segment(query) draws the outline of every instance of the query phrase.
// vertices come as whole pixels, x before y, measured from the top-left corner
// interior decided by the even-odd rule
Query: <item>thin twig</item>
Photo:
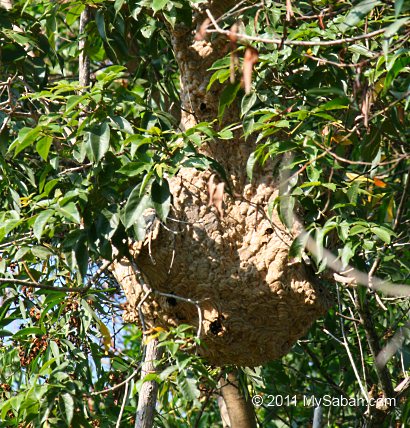
[[[351,365],[354,373],[358,382],[360,389],[365,399],[369,402],[369,398],[367,390],[365,389],[361,379],[352,354],[350,348],[346,333],[345,331],[343,319],[339,317],[340,328],[341,326],[341,331],[343,339],[343,345],[346,350]],[[336,284],[337,299],[338,303],[339,312],[342,313],[342,307],[339,288],[338,284]]]
[[[160,296],[172,298],[192,304],[196,306],[198,314],[198,326],[197,333],[196,337],[199,339],[201,335],[202,331],[202,326],[203,320],[202,311],[200,306],[200,302],[192,299],[169,293],[161,292],[157,290],[151,288],[144,280],[138,268],[133,260],[131,260],[131,266],[134,273],[139,282],[146,290],[146,294],[144,297],[142,302],[140,302],[138,306],[141,308],[143,301],[152,293],[156,294]],[[145,332],[145,328],[143,326],[144,330]]]
[[[107,262],[102,265],[88,281],[84,287],[72,287],[56,286],[41,284],[35,281],[31,281],[23,280],[15,278],[0,278],[0,283],[7,283],[23,285],[24,286],[53,291],[65,292],[70,293],[79,293],[83,294],[90,289],[92,285],[103,272],[110,266],[112,262]]]
[[[93,392],[90,393],[91,396],[99,395],[103,394],[116,390],[126,384],[131,380],[138,375],[139,372],[141,368],[141,363],[139,363],[138,366],[133,372],[130,376],[123,381],[117,384],[112,387],[102,390]]]
[[[59,286],[55,286],[40,284],[37,282],[22,280],[14,278],[0,278],[0,283],[6,283],[23,285],[28,287],[32,287],[46,290],[57,291],[72,293],[80,293],[84,291],[85,287],[72,287],[74,288]]]
[[[208,8],[206,12],[215,29],[207,29],[206,33],[215,33],[224,34],[231,37],[236,37],[237,39],[253,41],[269,44],[297,46],[331,46],[354,42],[375,37],[384,33],[386,29],[380,29],[369,33],[354,37],[351,37],[334,40],[301,41],[288,39],[284,40],[275,38],[269,38],[245,35],[247,34],[236,33],[229,30],[223,30],[218,24]]]
[[[75,172],[81,171],[94,165],[90,161],[90,163],[84,164],[80,166],[66,169],[62,171],[59,172],[58,175],[63,175]]]
[[[358,343],[359,350],[361,363],[362,367],[363,377],[364,384],[367,384],[366,371],[363,349],[361,339],[359,333],[358,325],[355,322],[353,325],[354,327]],[[353,313],[350,307],[349,306],[349,311],[352,317],[353,317]],[[358,320],[359,322],[360,324],[360,320]],[[350,290],[349,293],[350,295]]]
[[[384,397],[393,397],[393,389],[391,377],[386,365],[377,364],[377,359],[381,350],[379,340],[367,302],[366,294],[361,302],[357,294],[355,304],[363,325],[371,354],[375,362],[376,372]]]
[[[404,186],[403,192],[402,192],[400,201],[392,228],[393,231],[395,231],[399,225],[408,191],[410,182],[410,168],[407,172],[406,180]],[[382,254],[384,254],[388,246],[384,245],[380,252],[374,261],[368,274],[370,286],[371,286],[373,276],[380,265],[381,261]]]
[[[303,349],[309,356],[313,363],[324,378],[332,388],[340,394],[349,399],[349,395],[337,384],[335,382],[331,376],[323,368],[323,366],[319,360],[316,354],[310,349],[308,345],[299,341],[299,344]]]
[[[122,402],[122,403],[119,414],[117,420],[116,424],[116,428],[120,428],[121,424],[121,421],[125,406],[126,402],[128,398],[128,394],[129,384],[127,381],[125,384],[124,396]]]
[[[212,395],[215,391],[216,387],[212,387],[214,388],[211,388],[207,391],[205,399],[201,406],[201,408],[198,413],[194,423],[193,428],[198,428],[200,423],[201,418],[206,407],[207,406]],[[217,385],[223,374],[223,370],[222,369],[215,380],[215,384]]]
[[[337,311],[336,310],[335,314],[340,317],[353,322],[356,323],[358,323],[362,322],[360,320],[353,317],[353,314],[351,317],[344,315]]]

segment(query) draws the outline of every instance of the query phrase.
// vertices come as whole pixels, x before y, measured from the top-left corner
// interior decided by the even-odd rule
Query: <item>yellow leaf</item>
[[[101,322],[100,323],[100,331],[103,339],[103,343],[105,351],[106,355],[107,354],[111,346],[111,336],[109,330],[106,325]]]
[[[153,327],[153,331],[154,330],[158,332],[163,332],[167,331],[163,328],[159,326],[157,327]]]
[[[384,86],[385,77],[384,79],[384,77],[380,79],[379,79],[374,86],[373,90],[373,94],[376,96],[373,98],[376,98],[379,93],[380,93]]]
[[[354,181],[367,182],[372,182],[372,180],[362,175],[359,175],[355,173],[351,173],[349,171],[346,175],[350,181]]]
[[[331,141],[337,143],[335,144],[344,145],[349,145],[353,144],[351,140],[342,135],[338,134],[334,134],[331,138]]]
[[[143,342],[144,342],[145,346],[146,345],[151,341],[158,337],[159,335],[159,333],[155,333],[157,334],[150,335],[145,338]]]
[[[29,205],[31,202],[32,197],[36,194],[33,193],[26,197],[21,197],[20,200],[21,207],[25,207]]]
[[[392,221],[394,217],[393,213],[394,207],[394,198],[392,197],[389,202],[387,209],[386,216],[386,222],[390,222]]]

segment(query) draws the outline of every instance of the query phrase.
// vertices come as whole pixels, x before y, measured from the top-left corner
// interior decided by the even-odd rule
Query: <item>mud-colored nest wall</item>
[[[136,265],[151,289],[198,301],[203,316],[202,337],[204,345],[201,351],[208,361],[217,365],[234,364],[248,366],[255,366],[280,357],[287,353],[296,340],[305,334],[313,322],[327,310],[330,302],[326,291],[314,281],[303,264],[291,264],[288,255],[293,237],[281,223],[276,214],[268,215],[269,204],[278,196],[277,187],[270,168],[254,172],[254,180],[250,184],[246,177],[246,162],[252,150],[252,142],[243,140],[238,133],[233,141],[216,141],[201,148],[202,152],[220,162],[225,169],[232,191],[230,196],[225,193],[223,218],[214,206],[209,206],[208,183],[211,173],[185,168],[169,181],[173,199],[173,207],[165,227],[158,222],[143,243],[137,243],[134,248]],[[226,41],[216,38],[211,41],[194,41],[194,31],[183,26],[173,29],[172,41],[181,73],[182,126],[188,128],[200,121],[217,117],[220,87],[214,85],[210,91],[205,90],[210,74],[207,70],[216,60],[226,53]],[[152,294],[141,307],[147,327],[174,325],[188,323],[198,327],[198,312],[195,305],[177,299]],[[140,322],[137,307],[145,293],[129,263],[125,261],[114,266],[114,274],[124,289],[128,301],[124,319],[130,322]],[[233,104],[223,117],[225,125],[239,120],[238,110]],[[197,19],[198,26],[202,21],[203,16]]]
[[[275,215],[270,219],[267,212],[269,203],[277,196],[273,185],[262,181],[257,185],[246,184],[241,198],[227,198],[224,217],[220,217],[215,207],[208,207],[207,182],[211,173],[185,169],[171,181],[174,208],[165,228],[158,222],[142,246],[136,244],[136,262],[146,282],[153,289],[198,301],[203,315],[202,336],[205,345],[201,351],[208,361],[218,365],[231,364],[255,366],[282,356],[287,353],[296,340],[305,334],[314,320],[324,313],[329,304],[325,289],[311,280],[303,264],[289,264],[288,254],[291,237]],[[141,307],[147,327],[174,325],[186,323],[198,326],[198,313],[195,305],[176,299],[153,294]],[[128,302],[125,320],[132,322],[139,321],[136,307],[143,297],[144,291],[127,262],[115,268],[117,278],[124,288]]]

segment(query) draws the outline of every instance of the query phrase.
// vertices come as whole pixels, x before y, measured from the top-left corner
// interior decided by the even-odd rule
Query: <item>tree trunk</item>
[[[154,380],[149,380],[142,384],[139,394],[138,402],[135,425],[135,428],[150,428],[153,426],[155,413],[156,400],[158,389],[158,383]],[[155,373],[156,369],[154,365],[155,361],[157,361],[161,358],[162,348],[158,348],[158,339],[151,339],[146,346],[146,352],[141,371],[141,379],[143,380],[148,373]]]
[[[253,405],[250,400],[241,393],[237,378],[237,371],[232,371],[227,374],[227,379],[223,378],[220,381],[221,393],[226,405],[231,428],[257,428],[256,419]]]

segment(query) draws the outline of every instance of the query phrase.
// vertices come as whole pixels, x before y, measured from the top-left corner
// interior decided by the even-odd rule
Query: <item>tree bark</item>
[[[79,82],[81,86],[85,87],[90,84],[90,60],[88,56],[85,51],[86,39],[86,34],[85,29],[90,19],[90,10],[89,6],[85,6],[85,8],[80,16],[79,37],[80,37],[79,44],[79,49],[80,53],[79,58]]]
[[[154,380],[143,382],[139,395],[135,424],[135,428],[150,428],[153,426],[155,413],[156,400],[158,389],[158,383]],[[144,361],[141,372],[141,379],[144,379],[147,374],[157,372],[154,363],[155,361],[160,359],[162,352],[162,348],[158,348],[158,339],[151,339],[146,346],[146,352]]]
[[[221,393],[226,405],[231,428],[257,428],[256,419],[253,405],[250,400],[241,393],[237,378],[237,371],[232,371],[227,374],[227,379],[223,378],[220,381],[221,389]]]

